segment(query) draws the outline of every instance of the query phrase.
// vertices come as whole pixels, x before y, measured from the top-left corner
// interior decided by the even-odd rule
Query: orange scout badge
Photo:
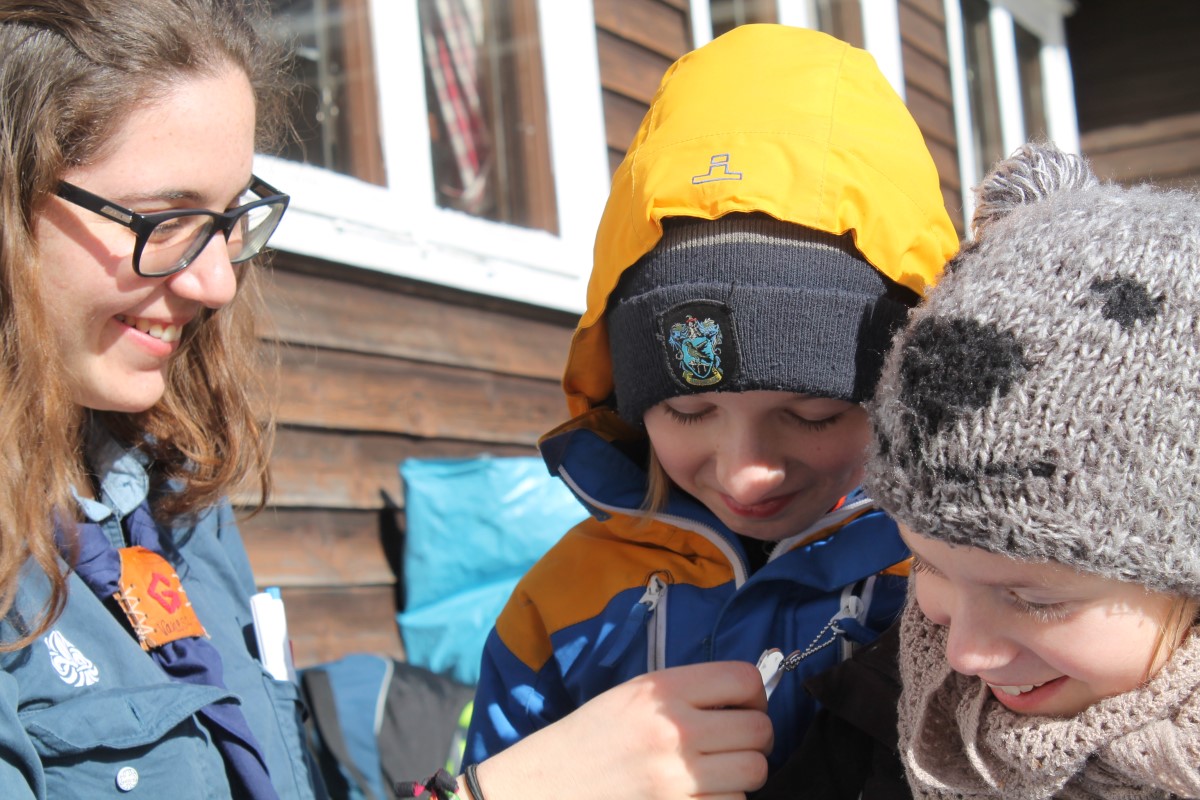
[[[135,546],[118,549],[121,563],[120,590],[114,596],[125,612],[142,647],[146,651],[183,638],[208,636],[198,619],[174,568],[159,555],[143,547]]]

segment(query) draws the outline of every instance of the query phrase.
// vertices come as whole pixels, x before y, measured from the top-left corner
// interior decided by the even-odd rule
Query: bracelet
[[[452,776],[444,769],[439,769],[434,775],[422,782],[398,782],[395,788],[397,795],[401,798],[432,798],[432,800],[463,800],[456,792],[458,786],[457,779]]]
[[[472,796],[472,800],[485,800],[484,796],[479,784],[476,772],[477,765],[473,763],[467,766],[465,770],[465,778],[468,790]]]

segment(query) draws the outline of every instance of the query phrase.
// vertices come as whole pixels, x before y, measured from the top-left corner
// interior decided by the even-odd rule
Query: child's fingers
[[[768,770],[766,757],[760,752],[738,751],[708,755],[695,763],[693,775],[695,782],[693,796],[706,798],[715,797],[744,798],[745,792],[760,788],[767,780]]]
[[[765,711],[767,702],[761,675],[753,664],[736,661],[725,661],[681,666],[647,676],[662,682],[668,693],[698,708],[724,708],[729,707],[755,709]]]
[[[693,727],[692,738],[687,745],[700,754],[716,754],[738,752],[764,754],[769,753],[773,745],[773,729],[770,719],[764,712],[754,709],[727,709],[706,710]]]

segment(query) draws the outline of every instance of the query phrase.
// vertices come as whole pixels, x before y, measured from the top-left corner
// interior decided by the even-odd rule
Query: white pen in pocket
[[[295,682],[297,678],[294,666],[284,606],[278,587],[268,587],[263,591],[251,596],[250,601],[257,644],[262,665],[276,680],[290,680]]]

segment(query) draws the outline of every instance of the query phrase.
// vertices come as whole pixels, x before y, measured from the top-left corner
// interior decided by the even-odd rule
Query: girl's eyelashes
[[[668,404],[664,404],[663,407],[674,422],[685,425],[696,423],[706,416],[711,410],[709,407],[695,412],[687,413],[677,410]]]
[[[911,557],[911,564],[910,569],[913,574],[925,573],[934,573],[936,572],[930,565],[925,562],[917,555],[914,552]]]
[[[1067,604],[1059,602],[1047,603],[1038,603],[1027,600],[1014,593],[1011,595],[1014,605],[1040,622],[1052,622],[1064,619],[1068,613]]]
[[[815,420],[807,418],[794,412],[789,412],[788,416],[796,423],[812,431],[818,431],[829,427],[836,423],[844,414],[838,413],[831,416]]]

